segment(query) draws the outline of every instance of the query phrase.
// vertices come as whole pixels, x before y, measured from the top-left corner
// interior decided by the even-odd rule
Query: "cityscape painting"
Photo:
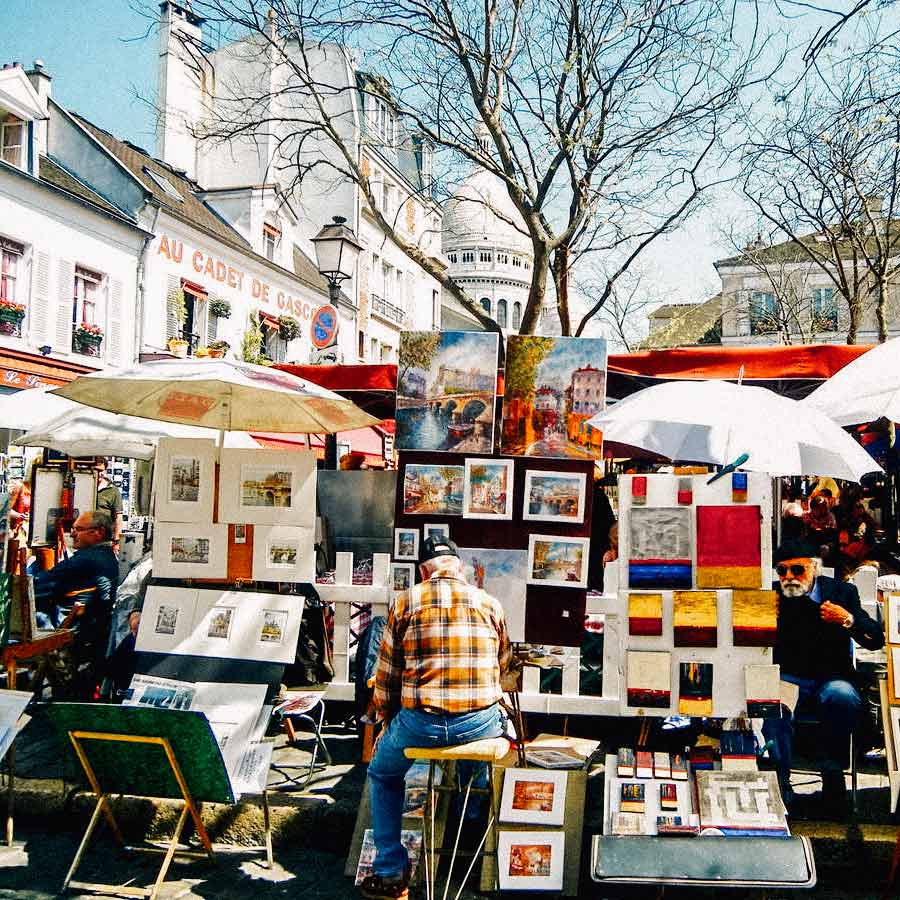
[[[531,534],[529,538],[528,563],[528,582],[534,584],[552,585],[583,588],[587,586],[588,554],[589,539],[584,537],[568,537]]]
[[[526,470],[523,509],[523,520],[564,522],[572,524],[580,524],[584,521],[585,509],[586,475],[582,473],[551,472]]]
[[[465,467],[463,514],[464,518],[511,519],[513,510],[513,470],[514,464],[512,460],[488,460],[466,459]]]
[[[408,464],[405,468],[403,490],[403,513],[408,514],[432,514],[462,516],[463,507],[464,466],[456,465]]]
[[[510,335],[507,345],[501,445],[503,454],[524,456],[580,458],[602,458],[602,433],[585,423],[605,408],[607,368],[607,348],[605,340],[600,338],[544,337],[529,335]]]
[[[496,333],[476,332],[427,332],[401,332],[399,351],[396,418],[396,448],[401,449],[485,453],[493,452],[494,411],[498,357],[498,337]]]

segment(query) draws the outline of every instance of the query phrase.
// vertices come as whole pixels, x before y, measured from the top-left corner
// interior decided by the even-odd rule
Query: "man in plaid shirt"
[[[397,596],[389,612],[375,675],[374,702],[385,723],[368,771],[376,856],[372,873],[361,884],[361,894],[373,900],[405,900],[408,896],[408,855],[400,840],[406,774],[412,763],[403,753],[405,747],[443,747],[502,735],[505,726],[498,702],[502,696],[501,675],[509,669],[512,653],[502,608],[497,599],[466,583],[455,543],[445,538],[429,538],[422,542],[419,565],[422,583]]]

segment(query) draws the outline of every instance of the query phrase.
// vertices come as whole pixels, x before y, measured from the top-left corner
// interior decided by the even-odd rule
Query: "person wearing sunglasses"
[[[862,713],[863,702],[857,687],[852,652],[852,641],[868,649],[880,649],[884,644],[883,629],[862,608],[856,586],[822,575],[816,546],[802,541],[788,541],[779,546],[774,558],[777,580],[774,585],[779,597],[774,660],[780,667],[782,680],[799,687],[799,697],[794,712],[811,713],[821,723],[817,743],[823,785],[822,798],[825,813],[835,819],[845,818],[848,810],[844,770],[848,763],[850,736]],[[790,781],[793,747],[793,714],[783,705],[781,719],[764,719],[763,732],[776,765],[783,799],[789,810],[793,799]]]

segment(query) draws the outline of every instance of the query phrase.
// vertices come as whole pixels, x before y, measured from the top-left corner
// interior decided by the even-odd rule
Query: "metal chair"
[[[324,691],[311,691],[298,694],[280,706],[276,707],[273,715],[281,719],[281,723],[290,746],[295,746],[299,740],[295,723],[299,721],[307,724],[313,733],[314,742],[309,763],[301,765],[285,764],[273,764],[272,768],[284,774],[283,770],[301,769],[305,773],[298,776],[287,776],[284,781],[271,785],[272,789],[290,784],[305,790],[317,773],[323,771],[332,765],[332,759],[321,732],[324,721],[325,708],[324,703]],[[317,759],[320,750],[324,758],[321,762]]]

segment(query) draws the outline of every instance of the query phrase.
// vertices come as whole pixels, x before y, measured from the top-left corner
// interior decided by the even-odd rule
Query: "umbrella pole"
[[[219,429],[218,440],[218,446],[220,450],[224,448],[225,429]]]

